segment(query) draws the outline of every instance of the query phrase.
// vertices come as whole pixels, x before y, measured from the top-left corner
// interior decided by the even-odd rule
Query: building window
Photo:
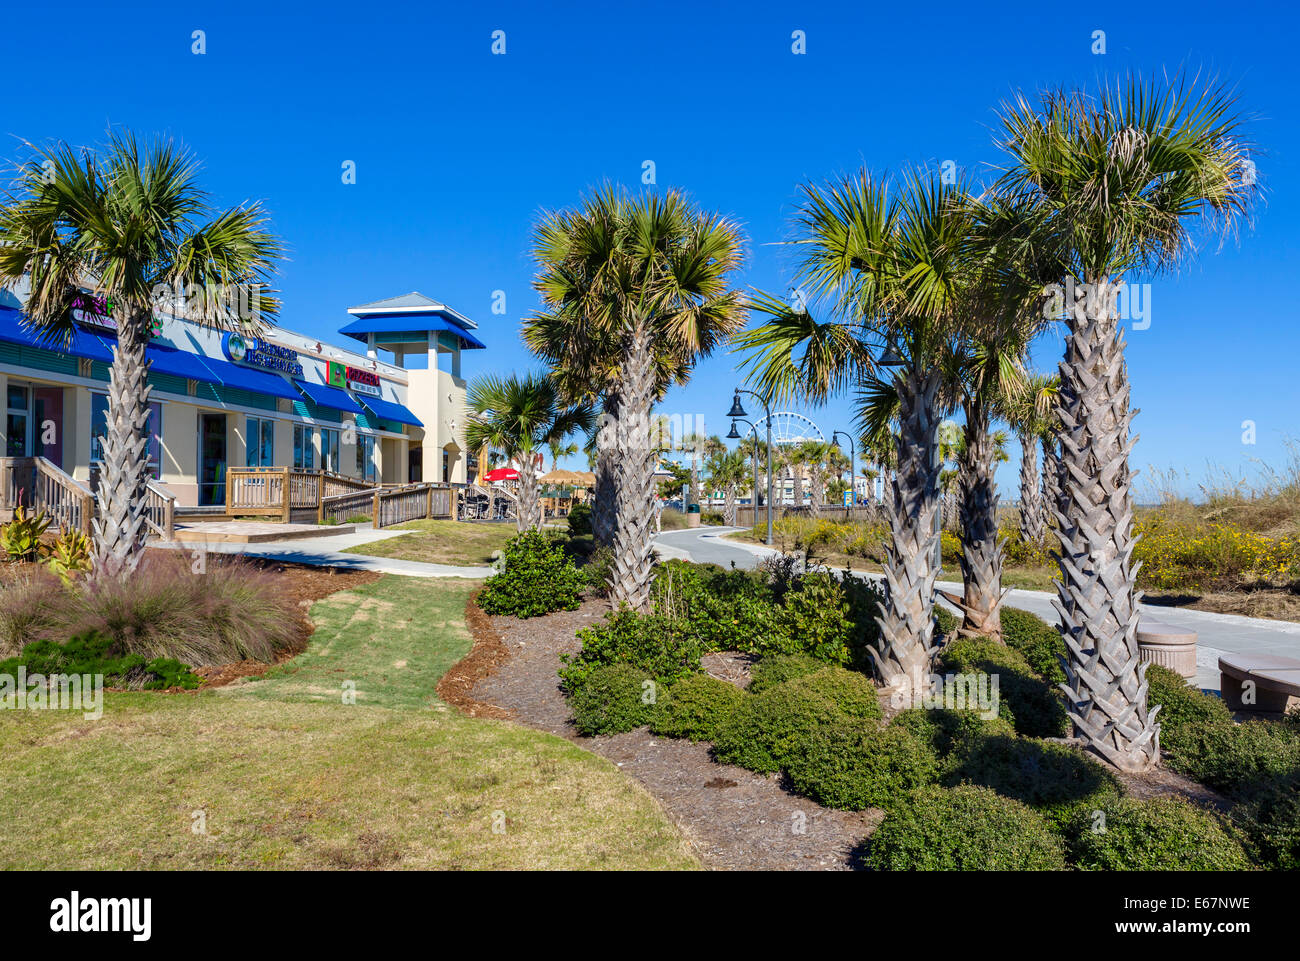
[[[107,423],[108,399],[106,394],[92,393],[91,430],[91,466],[98,466],[103,460],[103,439],[107,432]],[[156,402],[149,404],[149,415],[146,423],[148,466],[148,474],[155,479],[160,479],[162,415],[162,405]]]
[[[373,480],[375,476],[374,451],[374,440],[373,436],[358,434],[356,448],[356,471],[363,480]]]
[[[246,446],[246,467],[273,467],[274,433],[274,421],[269,419],[248,417],[247,421]]]
[[[309,470],[314,469],[315,458],[313,429],[303,425],[294,425],[293,446],[294,468]]]
[[[11,385],[7,387],[6,448],[6,457],[27,457],[29,421],[29,395],[26,387]]]
[[[321,449],[321,461],[322,469],[328,472],[335,473],[340,473],[340,439],[338,430],[326,429],[321,429],[320,433]]]

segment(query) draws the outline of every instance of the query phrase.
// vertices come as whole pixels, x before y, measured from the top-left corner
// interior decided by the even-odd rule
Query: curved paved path
[[[1154,619],[1198,634],[1198,673],[1195,682],[1203,689],[1218,690],[1220,682],[1217,665],[1219,656],[1226,652],[1282,655],[1300,658],[1300,623],[1156,605],[1141,605],[1144,614]],[[722,538],[739,528],[704,527],[690,530],[666,532],[656,537],[656,546],[664,558],[675,557],[749,569],[755,567],[771,548]],[[1058,615],[1051,603],[1052,593],[1014,589],[1008,592],[1004,603],[1031,612],[1051,623],[1057,623]],[[961,582],[940,581],[937,586],[950,592],[961,591]]]

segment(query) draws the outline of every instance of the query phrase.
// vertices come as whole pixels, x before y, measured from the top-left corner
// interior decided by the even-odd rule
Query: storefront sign
[[[347,385],[352,390],[374,396],[381,396],[380,379],[376,373],[352,367],[347,367],[345,373]]]
[[[335,388],[342,389],[346,388],[346,366],[336,361],[328,361],[326,381],[327,385]]]
[[[233,332],[226,332],[222,338],[222,347],[225,354],[232,362],[288,374],[296,378],[303,378],[304,372],[296,351],[267,342],[258,338],[249,337]]]
[[[117,322],[113,314],[113,305],[109,299],[81,293],[74,300],[74,305],[70,312],[72,320],[82,327],[101,330],[117,334]],[[151,323],[150,336],[155,336],[160,332],[163,325],[162,319],[154,315]]]

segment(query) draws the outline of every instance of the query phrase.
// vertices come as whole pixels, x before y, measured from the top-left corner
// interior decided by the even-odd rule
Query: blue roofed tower
[[[423,424],[423,437],[409,447],[411,474],[427,481],[466,482],[468,453],[465,448],[466,384],[461,372],[461,351],[486,347],[474,334],[477,324],[455,310],[418,292],[348,308],[355,319],[339,331],[365,344],[368,357],[378,359],[380,350],[392,353],[394,365],[407,370],[409,381],[407,406]]]

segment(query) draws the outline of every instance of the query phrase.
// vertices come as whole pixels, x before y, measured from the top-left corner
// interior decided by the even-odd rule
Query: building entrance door
[[[43,456],[62,470],[63,430],[63,388],[36,387],[33,391],[34,422],[33,427],[33,448],[38,456]]]
[[[198,505],[203,506],[224,505],[226,497],[225,487],[227,462],[226,449],[226,414],[200,413],[199,425]]]

